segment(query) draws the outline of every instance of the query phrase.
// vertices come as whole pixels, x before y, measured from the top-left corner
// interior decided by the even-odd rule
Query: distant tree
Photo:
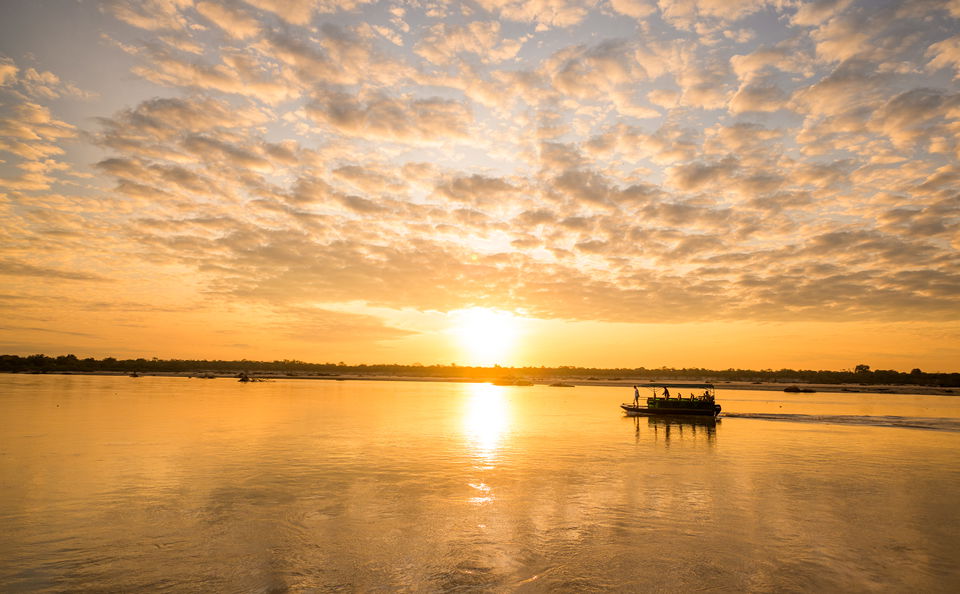
[[[31,370],[36,371],[46,371],[52,368],[55,361],[43,354],[36,354],[26,357],[26,360]]]
[[[910,374],[915,376],[920,375],[923,373],[920,368],[915,368],[911,370]]]
[[[863,374],[871,372],[870,371],[870,367],[869,365],[861,364],[857,364],[854,369],[855,373],[859,374]]]

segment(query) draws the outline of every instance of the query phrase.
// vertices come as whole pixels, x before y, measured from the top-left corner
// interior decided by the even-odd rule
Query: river
[[[960,586],[960,397],[845,393],[794,394],[718,389],[724,416],[715,424],[624,417],[617,404],[632,399],[632,388],[517,386],[432,382],[285,380],[245,384],[229,379],[0,374],[0,591],[136,591],[324,592],[333,591],[808,591],[956,592]]]

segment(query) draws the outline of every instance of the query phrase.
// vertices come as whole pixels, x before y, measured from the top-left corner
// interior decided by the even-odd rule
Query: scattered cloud
[[[164,289],[242,307],[267,307],[269,331],[295,341],[401,340],[413,331],[340,308],[339,304],[441,312],[484,305],[550,319],[649,322],[705,320],[956,320],[960,309],[958,241],[960,172],[960,46],[955,5],[937,1],[874,4],[863,0],[597,0],[482,0],[471,4],[248,0],[109,0],[97,7],[115,28],[99,51],[116,53],[123,93],[88,74],[73,82],[25,52],[0,57],[0,210],[5,218],[0,275],[50,283],[121,286],[125,303],[143,303],[133,280],[144,269],[192,279],[189,287]]]
[[[0,261],[0,274],[8,276],[20,276],[64,280],[87,281],[103,281],[108,279],[100,275],[84,272],[76,272],[68,270],[33,265],[25,262],[9,259],[4,259]]]
[[[223,4],[212,2],[198,2],[195,7],[196,11],[203,16],[211,23],[217,26],[230,36],[237,39],[243,39],[257,35],[260,30],[259,21],[251,14],[240,6],[232,4]]]
[[[358,96],[336,91],[319,92],[305,108],[306,113],[317,123],[328,127],[342,134],[374,140],[382,140],[402,142],[441,142],[465,138],[472,119],[470,112],[462,103],[437,97],[421,98],[392,96],[382,92],[373,92]]]
[[[442,65],[449,64],[463,54],[469,54],[484,62],[498,63],[515,57],[523,45],[523,40],[503,39],[501,35],[501,24],[495,21],[476,21],[463,25],[441,23],[434,25],[416,46],[415,52],[433,64]]]

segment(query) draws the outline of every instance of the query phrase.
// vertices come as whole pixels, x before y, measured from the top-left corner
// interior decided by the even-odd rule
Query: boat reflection
[[[671,439],[692,442],[707,442],[711,447],[715,445],[717,427],[720,423],[719,419],[711,417],[676,416],[651,416],[647,417],[624,417],[634,421],[637,443],[641,438],[641,427],[645,428],[648,439],[651,435],[654,441],[660,441],[670,446]]]
[[[504,388],[485,383],[466,384],[468,393],[463,414],[463,430],[474,455],[487,466],[496,459],[497,452],[510,423],[510,408]]]

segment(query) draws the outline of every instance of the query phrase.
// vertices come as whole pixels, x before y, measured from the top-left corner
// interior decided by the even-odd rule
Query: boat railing
[[[690,402],[713,401],[715,397],[715,387],[711,384],[654,384],[646,386],[653,390],[653,400],[658,403],[662,400],[683,400]],[[684,396],[682,390],[688,390],[692,389],[699,393],[688,392],[689,396]]]
[[[714,398],[656,398],[651,397],[647,399],[647,405],[651,407],[672,408],[697,407],[705,407],[714,405]]]

